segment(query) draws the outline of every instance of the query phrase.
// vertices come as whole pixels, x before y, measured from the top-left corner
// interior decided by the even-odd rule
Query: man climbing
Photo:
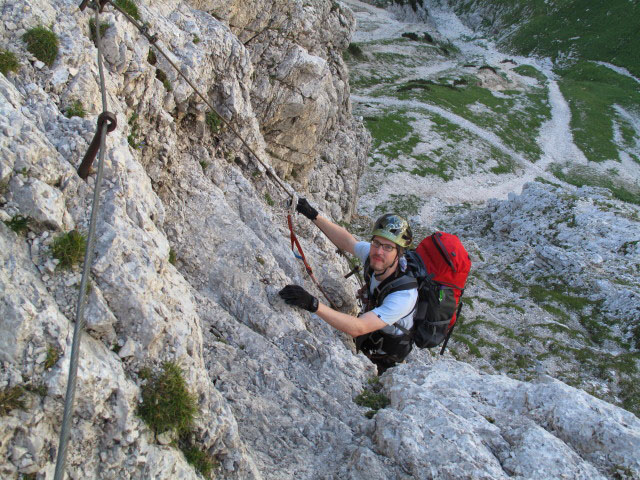
[[[358,242],[348,231],[319,214],[304,198],[300,198],[295,209],[311,220],[337,247],[358,257],[365,266],[365,286],[360,293],[364,304],[363,310],[357,318],[337,311],[322,303],[299,285],[287,285],[278,293],[286,302],[316,314],[333,327],[354,337],[357,349],[364,352],[371,361],[377,365],[379,374],[400,362],[408,355],[412,347],[410,332],[413,325],[413,315],[418,296],[417,281],[412,277],[405,274],[406,266],[404,251],[412,242],[412,233],[407,221],[396,214],[386,214],[379,218],[373,226],[371,242]]]

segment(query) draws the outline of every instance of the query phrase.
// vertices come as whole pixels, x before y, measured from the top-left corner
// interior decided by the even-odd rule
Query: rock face
[[[601,479],[622,475],[637,475],[640,464],[636,453],[640,446],[639,421],[637,417],[544,375],[533,383],[521,382],[502,376],[480,374],[467,364],[453,361],[438,361],[428,366],[400,365],[391,376],[385,377],[386,387],[390,393],[391,405],[377,415],[373,437],[379,452],[395,460],[414,478],[438,478],[449,479],[466,478],[489,479],[514,478],[578,478]]]
[[[370,420],[353,400],[374,373],[373,365],[353,351],[353,343],[317,319],[283,305],[276,293],[285,283],[311,284],[289,249],[282,202],[287,196],[272,183],[231,131],[236,130],[263,159],[337,221],[350,218],[368,146],[368,135],[350,115],[348,77],[339,51],[347,46],[354,23],[350,11],[331,1],[177,2],[139,2],[140,13],[173,59],[230,124],[214,129],[215,116],[161,55],[151,56],[148,41],[110,8],[102,15],[108,109],[116,114],[119,128],[108,136],[94,258],[90,275],[74,415],[67,460],[68,478],[195,478],[199,476],[169,435],[155,435],[137,414],[146,368],[156,369],[165,361],[177,362],[200,408],[191,441],[214,462],[218,478],[407,478],[423,470],[422,451],[441,420],[426,421],[422,408],[413,413],[395,396],[398,388],[405,398],[427,396],[426,380],[410,385],[410,375],[446,377],[432,366],[428,352],[414,352],[411,366],[384,378],[393,405]],[[22,388],[21,404],[2,404],[0,451],[1,478],[53,478],[81,273],[78,266],[63,270],[51,256],[52,244],[68,230],[88,231],[95,174],[85,184],[75,172],[94,134],[96,115],[102,111],[94,46],[87,33],[90,11],[80,12],[74,1],[26,1],[3,3],[0,36],[22,63],[18,72],[0,76],[0,214],[6,223],[0,223],[0,386],[3,394],[16,386]],[[596,401],[588,426],[614,418],[594,431],[604,439],[598,451],[563,448],[553,454],[561,474],[601,475],[616,469],[638,475],[632,447],[637,446],[637,418],[553,381],[555,390],[580,399],[579,408]],[[354,311],[355,285],[339,278],[348,271],[325,239],[305,221],[295,220],[306,252],[333,301],[345,311]],[[492,436],[505,471],[525,473],[531,468],[523,452],[535,445],[562,445],[565,437],[551,435],[552,428],[541,420],[539,429],[523,418],[520,429]],[[26,52],[21,36],[28,28],[50,24],[60,39],[60,54],[50,69]],[[501,426],[504,419],[493,410],[519,409],[522,404],[487,394],[487,409]],[[470,366],[442,362],[464,372],[472,388],[489,392],[491,385]],[[84,118],[63,115],[79,99],[88,115]],[[587,412],[558,410],[557,426]],[[515,390],[534,388],[497,376],[493,381]],[[449,467],[442,464],[424,476],[445,476]],[[503,475],[494,458],[486,463],[487,472]],[[481,459],[490,454],[479,447],[470,458]],[[623,443],[609,447],[605,433]],[[27,217],[26,233],[17,220]],[[530,426],[532,440],[521,441]]]
[[[458,340],[450,346],[462,354],[458,357],[493,372],[518,372],[522,379],[544,372],[621,405],[637,414],[639,390],[636,386],[640,340],[640,286],[635,279],[640,268],[637,239],[640,235],[637,206],[616,200],[606,190],[584,187],[571,191],[561,187],[534,182],[525,185],[520,195],[510,194],[507,200],[490,200],[486,207],[452,216],[446,228],[463,237],[474,260],[473,277],[469,284],[465,320],[457,330]]]

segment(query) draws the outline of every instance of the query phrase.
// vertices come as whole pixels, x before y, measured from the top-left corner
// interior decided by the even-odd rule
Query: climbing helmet
[[[400,216],[395,214],[385,214],[376,220],[373,226],[371,235],[385,238],[404,248],[409,247],[413,238],[411,229],[407,220]]]

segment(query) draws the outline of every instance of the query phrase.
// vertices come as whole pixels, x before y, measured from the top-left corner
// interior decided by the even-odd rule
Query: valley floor
[[[419,237],[438,228],[458,233],[468,247],[474,264],[466,295],[466,312],[451,345],[452,354],[492,372],[499,371],[525,380],[546,373],[639,413],[640,391],[636,386],[640,364],[640,298],[638,241],[640,232],[638,140],[640,136],[640,115],[626,105],[600,111],[600,116],[611,115],[616,156],[594,162],[595,151],[587,147],[576,124],[576,99],[567,79],[548,59],[519,57],[499,51],[492,41],[469,30],[451,10],[425,1],[429,15],[424,21],[405,7],[384,10],[357,0],[344,1],[356,14],[358,29],[346,54],[350,67],[354,114],[361,115],[374,139],[368,168],[361,182],[356,223],[364,236],[369,222],[384,212],[395,211],[409,217]],[[612,65],[593,63],[621,81],[638,82],[629,73]]]

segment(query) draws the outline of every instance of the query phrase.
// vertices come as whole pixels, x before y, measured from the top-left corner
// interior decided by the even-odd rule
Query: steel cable
[[[54,480],[63,480],[64,476],[71,421],[73,414],[81,338],[84,327],[84,312],[86,292],[95,246],[95,233],[98,213],[100,206],[100,193],[103,179],[106,138],[109,127],[108,121],[100,124],[100,141],[97,176],[95,183],[90,222],[84,259],[83,270],[76,308],[76,313],[63,417],[59,439]],[[233,127],[215,108],[176,65],[163,50],[156,45],[157,39],[149,34],[146,28],[137,22],[119,7],[108,0],[102,0],[92,5],[95,9],[95,25],[100,26],[99,15],[105,4],[109,3],[137,28],[176,71],[191,87],[194,91],[242,143],[265,170],[272,179],[292,200],[296,194],[285,186],[271,167],[265,164],[237,131]],[[107,113],[107,96],[104,73],[102,43],[99,26],[95,33],[103,114]],[[313,276],[314,282],[329,301],[334,306]],[[89,2],[84,0],[79,8],[83,10]]]
[[[131,23],[167,61],[171,66],[188,84],[193,90],[241,142],[264,169],[270,178],[289,196],[292,202],[296,197],[296,193],[285,185],[271,167],[262,161],[257,154],[248,144],[236,129],[232,126],[230,122],[223,117],[211,103],[171,59],[157,44],[157,36],[149,34],[147,26],[141,24],[132,17],[125,11],[117,5],[109,0],[102,0],[104,4],[109,3]],[[319,287],[320,290],[332,306],[335,305],[329,299],[323,289]],[[346,254],[342,249],[338,249],[338,253],[346,258]],[[357,276],[359,283],[362,284],[361,277]],[[317,280],[312,276],[314,283],[318,284]],[[322,233],[326,235],[324,231],[320,229]]]
[[[157,44],[157,37],[148,33],[148,29],[137,21],[121,8],[117,5],[110,1],[104,3],[109,3],[117,10],[144,35],[150,43],[167,61],[173,68],[191,87],[194,91],[241,142],[265,170],[272,179],[289,197],[293,198],[294,194],[280,179],[276,173],[272,169],[272,167],[263,162],[254,150],[248,144],[236,129],[232,126],[230,122],[223,117],[211,103],[161,48]]]
[[[84,326],[84,308],[87,285],[91,266],[95,241],[95,233],[100,200],[100,193],[103,176],[106,139],[108,125],[104,122],[101,127],[98,169],[95,184],[87,243],[85,252],[83,270],[76,310],[76,315],[71,352],[62,426],[60,433],[54,480],[62,480],[64,475],[71,420],[73,414],[80,344]],[[102,97],[103,113],[107,111],[107,98],[102,58],[102,45],[99,27],[96,29],[97,57]],[[95,24],[99,26],[99,7],[95,8]]]

